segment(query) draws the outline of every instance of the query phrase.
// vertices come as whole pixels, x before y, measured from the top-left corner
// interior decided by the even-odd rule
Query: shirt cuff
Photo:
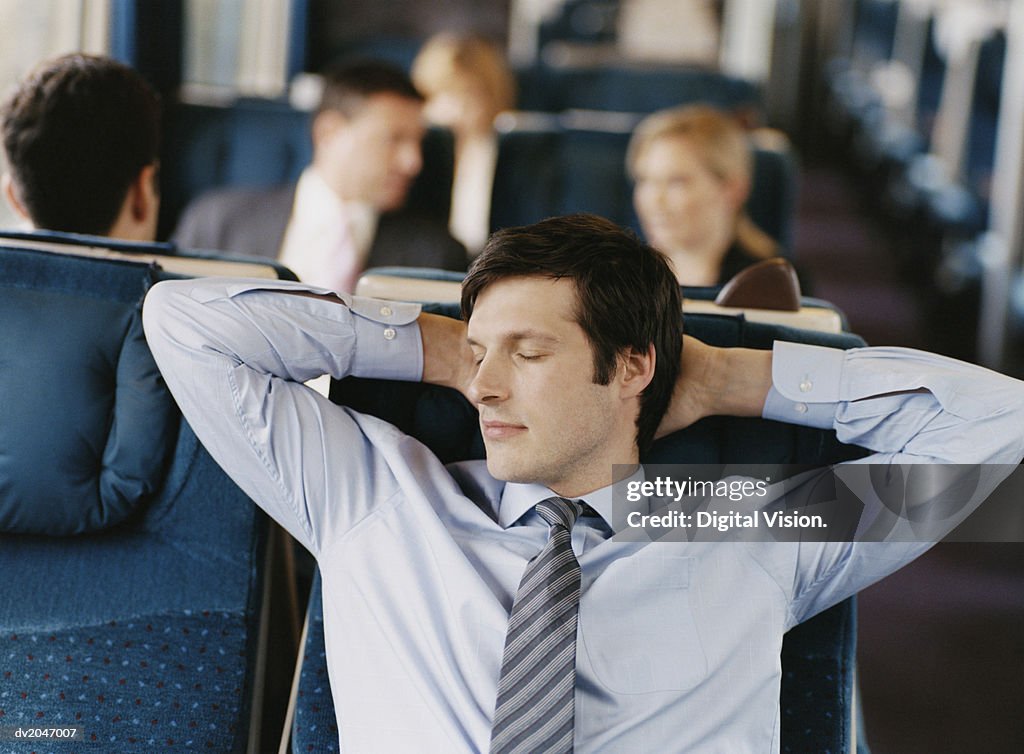
[[[762,414],[763,418],[823,429],[833,429],[840,393],[840,385],[846,354],[844,350],[804,344],[776,341],[773,347],[772,386],[768,394]]]
[[[422,306],[417,304],[350,296],[349,303],[357,343],[352,364],[352,375],[407,381],[418,381],[422,378],[423,362],[422,336],[417,321]]]
[[[255,279],[240,279],[223,286],[198,284],[192,296],[204,302],[226,295],[231,298],[250,292],[269,291],[295,292],[300,291],[335,297],[346,305],[356,343],[348,371],[348,375],[405,381],[419,381],[422,376],[423,363],[422,340],[417,320],[422,308],[420,304],[361,297],[299,282]],[[333,308],[321,311],[335,317],[339,305],[308,299],[297,299],[290,304],[312,310],[316,307],[328,306]]]

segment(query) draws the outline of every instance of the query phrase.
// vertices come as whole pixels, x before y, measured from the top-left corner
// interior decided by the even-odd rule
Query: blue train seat
[[[169,249],[164,245],[105,244],[106,239],[68,238],[57,233],[0,239],[0,363],[0,403],[5,409],[0,435],[0,726],[81,727],[80,747],[112,752],[138,752],[154,746],[225,752],[258,751],[267,630],[268,519],[214,463],[180,415],[146,347],[140,319],[142,298],[152,283],[171,274],[156,261]]]

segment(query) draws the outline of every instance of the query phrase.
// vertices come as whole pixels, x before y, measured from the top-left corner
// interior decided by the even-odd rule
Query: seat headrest
[[[150,265],[61,255],[26,249],[0,249],[0,379],[0,532],[66,535],[90,532],[120,523],[141,507],[157,490],[174,443],[179,414],[152,359],[141,328],[141,300],[157,271]]]

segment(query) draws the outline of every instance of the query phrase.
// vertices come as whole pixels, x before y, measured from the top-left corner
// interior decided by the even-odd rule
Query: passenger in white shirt
[[[221,190],[202,196],[186,209],[173,238],[181,246],[278,259],[303,281],[343,292],[352,292],[358,275],[367,267],[394,266],[418,266],[463,271],[467,263],[465,248],[448,233],[444,219],[406,205],[411,186],[423,167],[422,142],[427,127],[423,115],[423,98],[403,71],[382,63],[368,62],[342,66],[325,74],[322,100],[312,120],[313,158],[297,183],[273,188]]]
[[[534,506],[556,494],[588,505],[571,530],[571,545],[581,570],[573,709],[561,752],[779,752],[780,645],[785,631],[903,565],[929,547],[926,537],[893,541],[685,541],[636,541],[619,524],[626,500],[613,501],[613,466],[633,469],[655,435],[673,432],[711,414],[763,417],[835,430],[840,440],[875,450],[862,464],[951,463],[984,465],[970,491],[958,491],[964,514],[1000,481],[991,464],[1016,465],[1024,454],[1024,382],[943,357],[897,348],[839,350],[778,342],[773,351],[711,347],[682,335],[679,289],[666,259],[632,235],[594,216],[573,216],[495,232],[462,286],[466,322],[421,313],[418,306],[344,296],[296,284],[214,279],[164,282],[152,288],[143,311],[147,337],[168,385],[200,440],[241,487],[317,557],[322,575],[327,658],[342,751],[488,751],[509,614],[527,563],[545,547],[550,528]],[[323,373],[425,381],[458,389],[477,407],[487,460],[444,465],[428,448],[385,422],[332,404],[300,383]],[[776,483],[765,500],[779,502],[801,489]],[[885,506],[865,497],[865,516],[872,522]],[[842,469],[867,474],[871,466],[843,464]],[[647,498],[634,502],[638,513],[650,509]]]

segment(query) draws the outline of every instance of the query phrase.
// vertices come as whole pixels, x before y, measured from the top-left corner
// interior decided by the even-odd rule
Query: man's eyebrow
[[[561,342],[561,339],[556,336],[540,331],[528,329],[526,330],[511,331],[501,335],[500,340],[503,342],[510,342],[515,343],[523,341],[536,341],[545,344],[555,345]],[[472,346],[480,346],[481,344],[472,337],[467,336],[467,343]]]

